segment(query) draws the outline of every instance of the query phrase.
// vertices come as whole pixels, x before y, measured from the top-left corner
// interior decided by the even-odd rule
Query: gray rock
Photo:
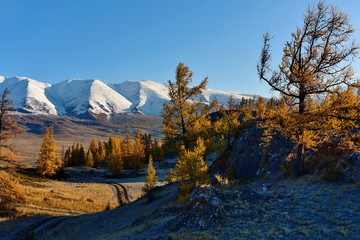
[[[261,145],[263,142],[262,138],[264,129],[255,124],[251,126],[248,126],[242,130],[242,132],[239,138],[235,140],[225,159],[220,159],[216,161],[211,169],[216,169],[217,172],[232,179],[236,179],[249,176],[256,176],[265,177],[273,180],[281,178],[285,173],[281,170],[286,158],[294,146],[290,141],[285,139],[280,135],[274,135],[268,147],[265,152]]]
[[[184,210],[176,220],[174,224],[174,229],[177,230],[181,228],[195,229],[199,229],[203,230],[206,229],[213,228],[221,223],[224,218],[226,212],[223,206],[222,201],[218,193],[214,188],[206,187],[199,187],[194,190],[190,196],[189,200],[186,203]]]
[[[345,168],[344,172],[344,176],[345,180],[356,181],[360,181],[360,151],[359,153],[358,151],[353,153],[346,159],[345,163],[346,162],[348,166]]]

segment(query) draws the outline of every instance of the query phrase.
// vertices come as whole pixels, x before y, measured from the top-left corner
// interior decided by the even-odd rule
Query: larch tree
[[[231,146],[232,136],[234,136],[234,133],[238,130],[240,126],[239,117],[240,116],[240,112],[235,100],[232,95],[231,95],[228,101],[227,107],[222,109],[221,110],[223,116],[221,117],[222,124],[225,128],[226,135],[227,135],[226,139],[227,145],[229,148]]]
[[[17,203],[22,202],[26,201],[25,200],[23,193],[19,190],[19,181],[12,176],[8,173],[2,170],[0,170],[0,216],[7,216],[5,217],[14,216],[18,213],[15,207]]]
[[[97,143],[95,139],[92,139],[89,146],[89,150],[91,151],[93,155],[98,151],[98,147],[99,148]]]
[[[58,150],[55,143],[54,136],[53,126],[49,126],[51,127],[46,128],[45,135],[44,135],[40,150],[39,157],[36,163],[37,163],[37,169],[39,173],[43,176],[50,176],[55,174],[57,169],[61,167],[62,164],[61,159],[58,153]]]
[[[305,148],[309,146],[319,135],[314,130],[314,125],[319,117],[325,117],[319,112],[314,115],[313,100],[326,98],[328,95],[339,94],[345,88],[349,86],[356,87],[360,86],[359,80],[353,78],[354,73],[351,67],[352,60],[358,55],[359,46],[354,41],[350,42],[350,38],[354,30],[350,24],[348,15],[344,13],[335,7],[327,5],[322,1],[314,7],[309,6],[307,9],[303,19],[303,27],[298,29],[293,33],[290,41],[286,42],[283,51],[283,56],[278,70],[271,69],[270,64],[271,59],[270,48],[270,42],[271,38],[268,33],[264,35],[264,40],[260,58],[257,67],[259,78],[269,84],[272,90],[279,92],[283,98],[289,109],[286,121],[278,122],[278,129],[294,142],[297,147],[296,156],[293,160],[293,173],[298,176],[304,173],[304,164]],[[315,128],[327,130],[318,125]]]
[[[122,139],[119,137],[110,137],[109,140],[111,143],[110,157],[109,158],[108,165],[110,169],[113,173],[118,174],[123,170],[124,166],[124,162],[122,156],[121,147],[122,143]]]
[[[145,146],[143,143],[142,137],[140,129],[138,129],[135,136],[135,140],[132,147],[133,151],[132,164],[136,175],[138,174],[138,170],[144,166],[145,160]]]
[[[9,97],[10,90],[7,88],[5,88],[0,100],[0,163],[1,167],[7,166],[12,167],[18,164],[14,157],[14,148],[10,141],[14,137],[19,134],[24,130],[16,124],[15,120],[9,117],[9,111],[13,111],[12,101]],[[18,181],[8,173],[0,169],[0,215],[5,216],[12,216],[17,213],[15,207],[16,203],[24,201],[24,197],[21,193],[18,188]]]
[[[202,138],[198,138],[196,142],[195,148],[192,150],[187,150],[185,149],[181,152],[174,170],[169,173],[168,178],[168,182],[180,181],[180,188],[181,192],[179,196],[179,201],[185,201],[196,186],[209,183],[210,179],[208,172],[208,168],[204,160],[204,156],[206,152],[206,148],[204,142]]]
[[[261,119],[265,117],[266,115],[266,110],[267,112],[265,100],[263,97],[259,97],[256,102],[255,105],[256,111],[255,109],[256,117]]]
[[[210,129],[206,129],[198,122],[203,121],[204,124],[206,121],[211,122],[207,116],[216,104],[216,101],[212,101],[209,105],[205,105],[199,98],[199,96],[206,87],[208,81],[207,77],[201,81],[199,85],[192,87],[188,86],[192,83],[193,72],[181,62],[177,67],[176,72],[176,79],[174,83],[169,80],[168,84],[170,100],[164,104],[162,113],[164,126],[163,131],[164,135],[165,145],[170,147],[170,149],[180,152],[183,145],[185,149],[189,149],[195,145],[197,138],[193,132],[196,129],[200,135]],[[206,141],[209,139],[203,139]]]
[[[106,152],[105,147],[105,143],[104,143],[99,140],[98,143],[98,151],[96,155],[95,154],[95,159],[94,159],[96,163],[101,164],[103,164],[105,162]]]
[[[10,139],[23,132],[23,129],[16,124],[15,120],[9,117],[9,112],[14,110],[12,106],[12,101],[9,97],[10,91],[8,88],[5,88],[0,100],[0,165],[5,163],[11,165],[16,164],[14,157],[14,152],[15,150],[13,145],[10,141]]]
[[[92,151],[89,149],[87,153],[86,160],[86,166],[93,167],[94,163],[94,159]]]
[[[153,165],[153,160],[151,154],[149,157],[149,161],[148,165],[146,178],[145,180],[145,184],[142,190],[145,193],[147,193],[156,187],[156,179],[157,181],[156,171]]]

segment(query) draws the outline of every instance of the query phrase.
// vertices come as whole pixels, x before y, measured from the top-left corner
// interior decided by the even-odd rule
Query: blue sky
[[[55,83],[71,78],[94,78],[113,83],[131,80],[147,79],[162,82],[174,79],[175,68],[179,62],[184,62],[194,73],[195,85],[207,75],[209,79],[208,88],[245,93],[251,93],[271,96],[268,85],[259,82],[256,70],[256,65],[262,45],[262,35],[268,31],[273,36],[272,47],[274,66],[279,63],[283,46],[297,26],[302,26],[302,17],[308,4],[314,4],[318,1],[260,0],[253,1],[229,0],[101,0],[0,0],[0,27],[1,31],[0,50],[0,75],[9,76],[24,76],[48,83]],[[360,0],[334,0],[328,1],[350,15],[352,24],[357,31],[354,35],[355,40],[360,41]],[[360,74],[360,66],[358,62],[353,66]]]

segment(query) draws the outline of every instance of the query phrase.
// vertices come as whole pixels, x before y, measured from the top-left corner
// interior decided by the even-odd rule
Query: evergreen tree
[[[145,133],[142,137],[142,141],[144,146],[145,160],[147,162],[149,161],[151,153],[152,146],[152,142],[151,135]]]
[[[74,166],[72,162],[71,155],[71,148],[69,148],[65,151],[63,161],[65,167]]]
[[[79,156],[78,158],[79,154],[78,149],[78,144],[74,142],[73,143],[71,147],[71,166],[75,166],[79,165],[78,162]]]
[[[53,136],[54,135],[53,130],[53,126],[49,126],[51,127],[46,128],[46,130],[40,150],[39,157],[36,163],[37,163],[37,169],[39,173],[43,176],[50,176],[55,174],[57,169],[60,168],[62,163]]]
[[[78,161],[79,165],[86,165],[86,156],[84,148],[82,145],[82,144],[79,145],[78,154]]]
[[[156,187],[156,179],[157,181],[156,171],[153,165],[153,160],[151,155],[150,154],[149,160],[147,172],[145,183],[145,185],[142,190],[144,193],[148,193],[150,191],[154,188]]]
[[[337,8],[327,5],[323,2],[319,2],[314,8],[309,7],[304,16],[303,27],[298,29],[292,35],[292,39],[286,43],[283,52],[283,57],[278,71],[270,70],[270,37],[268,33],[264,37],[264,43],[257,68],[260,79],[269,84],[272,90],[279,92],[283,97],[284,101],[287,105],[289,110],[286,121],[276,122],[272,121],[272,126],[276,125],[278,130],[293,141],[297,147],[296,154],[292,167],[294,175],[298,176],[304,173],[305,167],[305,148],[313,145],[320,133],[317,129],[327,130],[319,125],[319,120],[325,116],[320,112],[314,114],[311,102],[313,99],[326,97],[335,94],[340,94],[342,88],[347,86],[360,87],[360,81],[352,78],[354,74],[350,66],[347,62],[352,60],[357,56],[359,48],[354,42],[348,44],[350,37],[354,30],[349,23],[349,17]],[[283,119],[280,117],[274,117],[274,119]],[[317,123],[316,129],[312,123]]]
[[[153,158],[154,162],[158,162],[160,167],[164,165],[164,151],[161,142],[156,141],[152,144],[151,151],[151,156],[153,156]]]

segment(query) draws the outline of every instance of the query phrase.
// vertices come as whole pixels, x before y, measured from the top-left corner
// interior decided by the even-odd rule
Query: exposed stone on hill
[[[222,204],[222,200],[220,199],[219,194],[215,189],[207,187],[200,187],[195,189],[191,195],[185,206],[185,208],[181,215],[177,219],[173,228],[177,230],[184,227],[189,228],[202,229],[206,229],[213,228],[221,223],[224,218],[225,214],[225,210]]]
[[[200,230],[213,229],[223,224],[227,217],[231,215],[232,207],[229,208],[229,202],[236,202],[253,203],[266,200],[268,198],[254,191],[249,188],[245,187],[242,189],[235,191],[228,191],[217,188],[205,187],[199,187],[192,192],[181,213],[174,223],[171,223],[173,230],[188,229]]]
[[[360,181],[360,152],[355,152],[351,154],[345,162],[349,163],[348,164],[348,166],[346,166],[346,168],[344,172],[344,176],[345,180],[358,181]]]
[[[281,171],[281,166],[283,166],[286,158],[290,152],[293,146],[291,142],[285,139],[280,135],[275,135],[265,153],[261,145],[259,145],[263,142],[262,138],[264,129],[254,124],[243,129],[239,136],[234,142],[227,156],[222,159],[217,160],[214,164],[212,172],[214,173],[218,172],[232,179],[236,179],[247,176],[266,176],[271,179],[275,179],[283,175],[283,171]]]

